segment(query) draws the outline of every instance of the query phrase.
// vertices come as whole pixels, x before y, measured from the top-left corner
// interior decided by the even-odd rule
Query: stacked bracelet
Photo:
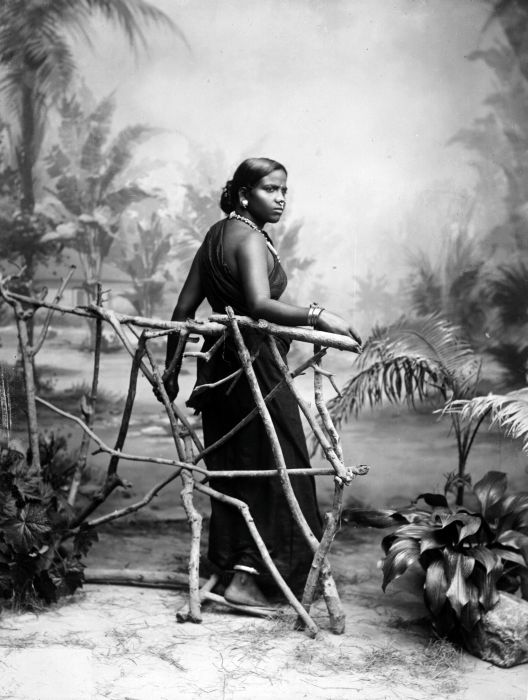
[[[307,320],[307,324],[315,328],[318,319],[324,308],[319,306],[318,302],[314,302],[309,305]]]

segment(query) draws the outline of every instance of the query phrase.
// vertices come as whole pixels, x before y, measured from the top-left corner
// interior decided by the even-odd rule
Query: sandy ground
[[[499,669],[432,639],[419,592],[397,582],[383,595],[378,566],[380,532],[361,529],[344,531],[336,542],[331,561],[347,615],[347,631],[342,637],[330,634],[324,603],[318,601],[312,612],[321,629],[315,640],[292,629],[294,618],[288,606],[281,607],[275,619],[267,620],[244,617],[210,604],[204,607],[203,624],[176,624],[175,612],[185,599],[184,592],[117,586],[88,585],[73,597],[42,613],[4,614],[0,620],[2,630],[0,650],[1,682],[0,697],[16,700],[171,700],[177,698],[223,700],[313,699],[338,700],[421,700],[428,698],[459,700],[526,700],[528,688],[527,666]],[[147,559],[153,568],[182,569],[186,543],[181,523],[165,523],[161,528],[133,523],[105,530],[89,561],[90,566],[134,566]]]

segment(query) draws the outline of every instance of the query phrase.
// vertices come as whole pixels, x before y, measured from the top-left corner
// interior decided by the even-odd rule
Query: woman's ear
[[[247,188],[243,187],[245,188],[240,188],[238,196],[240,206],[245,209],[248,205],[247,192]]]

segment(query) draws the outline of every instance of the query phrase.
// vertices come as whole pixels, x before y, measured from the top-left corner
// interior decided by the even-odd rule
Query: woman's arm
[[[309,307],[302,307],[271,299],[270,293],[267,264],[267,248],[265,240],[261,234],[257,232],[245,236],[239,243],[236,252],[237,270],[244,292],[249,311],[254,318],[266,320],[283,325],[307,325]],[[361,339],[359,335],[347,321],[339,316],[325,309],[319,316],[316,323],[316,329],[349,336],[361,344]]]
[[[171,318],[172,321],[184,321],[189,318],[194,318],[196,311],[206,296],[203,289],[197,256],[195,256],[189,272],[179,296]],[[181,357],[179,363],[169,375],[165,372],[163,379],[165,387],[171,401],[175,399],[178,393],[178,377],[181,366]],[[168,336],[165,365],[167,371],[178,345],[179,333],[173,333]]]

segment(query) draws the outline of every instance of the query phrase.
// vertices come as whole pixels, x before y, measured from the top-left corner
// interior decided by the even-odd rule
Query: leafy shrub
[[[382,540],[382,545],[386,555],[383,561],[383,590],[417,561],[425,571],[424,598],[436,630],[440,635],[455,637],[460,634],[470,633],[485,612],[494,607],[499,598],[499,590],[515,593],[528,575],[528,494],[506,495],[507,481],[505,473],[492,471],[472,487],[478,505],[474,512],[461,507],[452,508],[443,494],[423,494],[419,497],[429,506],[428,510],[415,507],[392,514],[393,520],[407,522]]]
[[[82,585],[84,565],[81,560],[96,539],[95,533],[87,527],[74,534],[69,528],[73,518],[73,510],[67,502],[64,492],[75,464],[67,452],[65,439],[52,434],[40,437],[40,453],[43,467],[39,470],[31,462],[31,455],[23,453],[14,447],[0,447],[0,596],[15,606],[33,608],[56,601],[60,596],[71,594]]]

